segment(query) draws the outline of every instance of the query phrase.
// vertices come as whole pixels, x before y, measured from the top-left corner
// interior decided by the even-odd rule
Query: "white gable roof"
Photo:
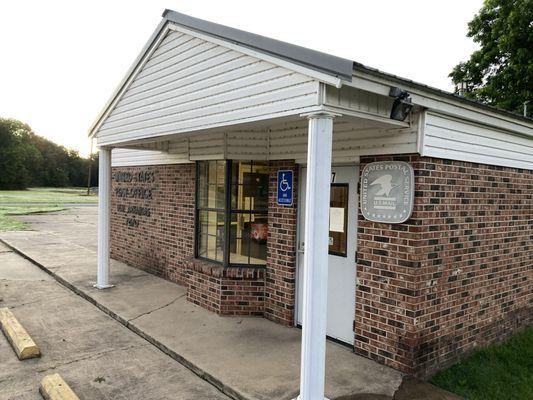
[[[318,104],[319,81],[314,77],[276,64],[242,52],[230,45],[226,46],[197,36],[178,27],[169,25],[124,87],[94,129],[100,144],[112,144],[137,139],[167,135],[291,114],[298,114]]]
[[[233,57],[252,57],[263,66],[280,67],[286,72],[293,73],[293,77],[307,77],[318,83],[322,82],[338,87],[342,86],[342,80],[351,80],[352,61],[245,32],[204,21],[168,10],[163,15],[163,19],[104,108],[90,129],[90,136],[97,134],[99,138],[105,130],[110,134],[117,134],[118,129],[109,131],[112,127],[116,128],[118,116],[114,116],[110,122],[106,120],[117,112],[116,107],[121,108],[130,101],[124,99],[131,96],[140,90],[150,90],[155,86],[165,84],[164,80],[156,82],[154,78],[168,75],[167,81],[177,78],[170,74],[180,68],[191,68],[191,62],[185,59],[190,56],[202,61],[204,56],[220,56],[220,63],[228,62],[224,58]],[[135,89],[148,81],[152,82],[142,89]],[[197,68],[212,68],[213,65],[203,64]],[[314,98],[312,104],[317,104]],[[151,132],[157,134],[158,130]]]
[[[168,132],[178,133],[185,130],[195,130],[215,124],[219,126],[240,122],[249,122],[251,118],[261,118],[261,112],[265,118],[294,112],[294,114],[321,101],[318,97],[318,81],[338,87],[343,84],[387,96],[390,86],[399,86],[412,94],[414,104],[431,111],[442,112],[448,115],[490,125],[514,134],[533,137],[532,120],[501,110],[458,97],[449,93],[367,67],[352,61],[205,21],[172,11],[166,10],[160,23],[123,80],[90,129],[91,136],[98,133],[99,143],[110,144],[123,140],[128,134],[143,131],[155,135],[164,135]],[[185,123],[169,115],[188,111],[191,118],[194,111],[178,107],[178,103],[154,88],[161,86],[163,91],[177,88],[170,81],[180,74],[176,75],[178,67],[191,68],[182,54],[190,54],[199,59],[207,54],[216,55],[222,60],[230,54],[253,58],[265,69],[278,67],[282,75],[287,79],[278,87],[263,87],[263,98],[251,88],[264,82],[260,74],[257,81],[233,90],[241,89],[252,96],[258,96],[249,104],[259,108],[248,110],[238,117],[229,115],[219,120],[205,120],[201,123]],[[153,100],[166,102],[160,106],[151,103],[139,93],[154,94]],[[296,103],[288,103],[289,109],[276,108],[275,104],[289,99]],[[132,111],[135,107],[147,113],[145,124],[141,124],[142,117]],[[309,86],[305,89],[290,92],[299,84]],[[207,111],[203,117],[212,116],[207,109],[197,109],[199,114]],[[308,96],[306,101],[293,100],[300,96]],[[143,99],[137,104],[127,106],[135,99]],[[258,107],[267,103],[273,107],[262,109]],[[226,100],[235,102],[239,99],[227,96]],[[198,68],[216,67],[205,63]],[[274,90],[285,91],[285,98],[281,91],[273,96]],[[195,103],[198,107],[205,107],[209,104]],[[210,106],[215,106],[218,99],[214,99]],[[232,110],[219,109],[223,114]],[[234,77],[236,82],[245,75]],[[101,141],[102,136],[110,136],[105,140]],[[293,82],[286,74],[292,74]],[[168,95],[181,93],[176,91]],[[194,51],[201,51],[203,55]]]

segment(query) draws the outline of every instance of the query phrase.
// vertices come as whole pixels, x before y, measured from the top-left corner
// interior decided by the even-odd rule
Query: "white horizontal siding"
[[[172,134],[249,121],[269,118],[276,115],[298,114],[299,110],[318,104],[318,82],[312,78],[187,34],[170,30],[135,77],[98,130],[97,135],[99,146],[123,141]]]
[[[168,152],[172,154],[181,154],[183,157],[188,158],[189,152],[189,142],[188,138],[184,138],[182,139],[178,139],[172,140],[168,142]]]
[[[189,138],[189,154],[191,160],[220,159],[224,159],[225,149],[225,137],[224,133],[212,133],[195,136]]]
[[[227,134],[226,135],[226,158],[230,159],[253,160],[266,160],[268,156],[269,133],[265,132],[232,132]]]
[[[307,127],[267,132],[236,132],[203,134],[189,137],[185,140],[169,142],[168,152],[160,151],[133,150],[117,149],[113,151],[113,165],[140,165],[174,163],[211,159],[272,160],[290,159],[304,161],[307,154]],[[399,154],[412,153],[416,152],[417,133],[413,130],[402,130],[390,131],[365,128],[360,130],[352,125],[334,127],[333,142],[333,161],[338,162],[348,160],[356,160],[363,155]]]
[[[529,169],[533,169],[533,140],[525,137],[515,135],[496,129],[442,115],[427,113],[425,123],[422,155],[494,165]]]
[[[417,128],[407,129],[379,129],[359,126],[355,123],[334,123],[333,134],[332,156],[334,162],[349,159],[356,159],[365,155],[415,153],[417,146]],[[295,129],[272,131],[269,138],[269,158],[273,160],[278,159],[288,159],[305,160],[307,153],[307,126]]]
[[[117,148],[112,151],[112,167],[121,166],[135,166],[150,165],[173,164],[178,164],[190,162],[185,154],[172,154],[167,152],[154,150],[149,150],[127,149]]]
[[[368,114],[385,118],[389,118],[393,100],[392,98],[384,96],[347,86],[344,86],[340,89],[330,86],[326,86],[325,97],[325,105],[327,105],[364,114]]]

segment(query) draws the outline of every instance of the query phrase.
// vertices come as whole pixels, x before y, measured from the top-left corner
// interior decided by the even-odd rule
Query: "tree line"
[[[77,151],[70,150],[34,133],[29,125],[17,120],[0,118],[0,189],[21,189],[38,186],[61,187],[77,186],[82,187],[88,185],[89,166],[91,170],[91,186],[97,186],[98,155],[94,154],[87,158],[81,157]]]
[[[469,98],[497,107],[528,116],[532,115],[531,110],[533,106],[533,0],[485,0],[481,9],[469,23],[467,36],[479,45],[479,49],[473,52],[470,59],[455,66],[450,75],[456,87],[456,91]]]

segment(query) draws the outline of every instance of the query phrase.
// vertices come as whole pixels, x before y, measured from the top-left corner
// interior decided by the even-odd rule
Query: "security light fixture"
[[[413,107],[409,93],[397,87],[391,87],[388,95],[395,98],[391,111],[390,118],[394,120],[400,121],[404,121],[406,119]]]

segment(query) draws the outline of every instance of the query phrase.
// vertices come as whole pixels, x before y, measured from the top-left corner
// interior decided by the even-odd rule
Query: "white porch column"
[[[97,281],[96,288],[101,289],[112,287],[109,283],[110,246],[110,214],[111,192],[111,148],[105,147],[99,147],[99,175],[98,194],[99,198],[98,207],[98,240],[97,273]]]
[[[331,173],[333,115],[320,113],[309,116],[306,199],[305,222],[305,244],[303,306],[300,393],[299,400],[324,400],[327,308],[328,264],[329,218]]]

